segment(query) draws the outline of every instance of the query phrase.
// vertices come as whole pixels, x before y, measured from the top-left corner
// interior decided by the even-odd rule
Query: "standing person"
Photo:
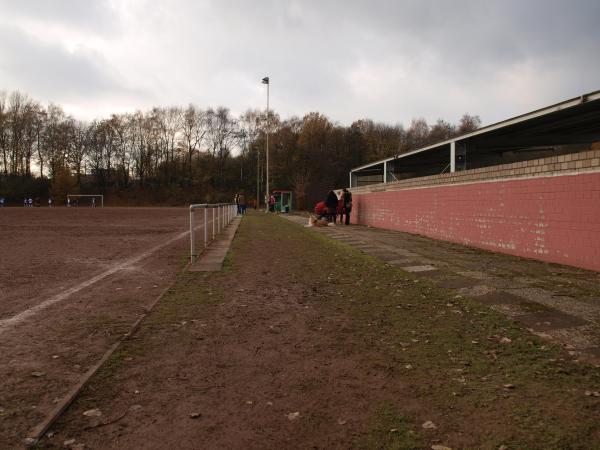
[[[274,213],[275,212],[275,208],[276,200],[274,196],[275,195],[270,195],[269,200],[269,211]]]
[[[347,190],[349,189],[345,188],[344,188],[342,192],[342,198],[344,202],[345,218],[345,225],[350,225],[350,217],[352,206],[352,193]]]
[[[67,197],[67,207],[70,207],[71,206],[71,202],[70,197]]]
[[[328,222],[332,221],[336,224],[336,215],[337,211],[338,199],[334,191],[332,189],[328,194],[325,202],[327,209],[327,218]]]
[[[52,197],[49,197],[48,200],[48,205],[51,209],[52,205]]]
[[[234,201],[236,206],[237,214],[241,214],[240,206],[239,201],[239,195],[237,192],[234,197]]]
[[[337,210],[336,208],[336,213],[339,217],[340,223],[341,225],[343,223],[343,219],[345,208],[344,209],[343,191],[340,191],[338,199]]]
[[[28,202],[26,197],[25,196],[23,203],[24,203],[23,206],[26,207],[28,206]]]
[[[3,196],[0,196],[0,208],[3,207],[4,207],[5,200]]]
[[[28,200],[28,205],[29,207],[33,207],[33,199],[30,197]]]
[[[238,213],[242,215],[244,215],[246,211],[246,202],[245,195],[242,191],[237,197],[238,205]]]
[[[92,200],[91,207],[94,208],[96,207],[96,201],[95,197],[92,197]]]

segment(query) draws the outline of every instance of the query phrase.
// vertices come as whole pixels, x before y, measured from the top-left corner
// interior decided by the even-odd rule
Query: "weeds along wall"
[[[352,189],[353,199],[352,222],[364,225],[407,232],[509,254],[600,271],[600,149],[585,152],[407,180]]]

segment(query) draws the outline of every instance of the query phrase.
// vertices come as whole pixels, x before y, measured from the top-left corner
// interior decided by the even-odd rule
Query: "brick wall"
[[[440,175],[352,189],[354,206],[351,217],[354,223],[408,232],[496,251],[600,271],[600,149],[581,153]]]

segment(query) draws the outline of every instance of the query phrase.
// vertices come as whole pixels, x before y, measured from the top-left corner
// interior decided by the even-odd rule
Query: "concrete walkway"
[[[600,365],[600,274],[567,266],[545,263],[435,240],[411,234],[362,226],[313,227],[314,231],[345,243],[365,253],[411,273],[415,276],[429,279],[441,288],[454,290],[456,294],[471,298],[507,315],[535,334],[564,346],[571,355]],[[304,216],[282,215],[286,219],[304,226],[308,223]]]
[[[236,216],[231,222],[223,231],[222,233],[216,236],[214,241],[199,255],[194,263],[189,266],[188,270],[192,272],[209,272],[221,270],[224,261],[240,223],[242,219],[242,216]]]

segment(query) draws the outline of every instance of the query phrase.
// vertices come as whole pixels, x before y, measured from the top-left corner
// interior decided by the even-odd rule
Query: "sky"
[[[412,118],[422,117],[431,123],[440,118],[456,123],[463,113],[478,114],[485,125],[600,89],[600,1],[596,0],[386,0],[355,1],[301,0],[0,0],[0,90],[24,92],[42,103],[54,102],[62,105],[67,113],[84,120],[159,106],[196,104],[201,107],[225,105],[235,114],[266,106],[266,86],[260,83],[263,76],[270,76],[270,105],[283,119],[317,110],[332,120],[345,126],[362,117],[391,124],[409,124]]]

